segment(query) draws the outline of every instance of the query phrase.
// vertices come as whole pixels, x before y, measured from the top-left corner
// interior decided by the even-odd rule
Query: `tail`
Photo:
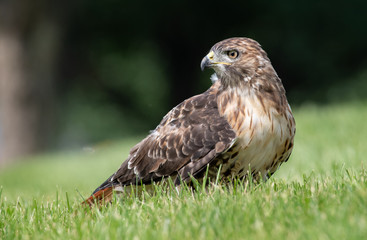
[[[96,189],[89,198],[82,202],[82,205],[86,205],[87,204],[91,207],[95,205],[95,204],[100,205],[102,205],[111,202],[113,196],[114,186],[112,182],[110,180],[114,175],[114,174],[111,176]]]
[[[100,190],[94,193],[87,199],[83,202],[82,203],[83,205],[87,204],[91,207],[95,205],[95,204],[100,205],[102,205],[111,202],[113,197],[113,188],[112,186]]]

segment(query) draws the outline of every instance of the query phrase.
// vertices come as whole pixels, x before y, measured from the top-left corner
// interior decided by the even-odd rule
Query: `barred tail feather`
[[[99,205],[106,203],[108,203],[112,201],[113,193],[113,188],[112,186],[100,190],[94,193],[87,199],[83,202],[81,203],[83,204],[87,204],[91,207],[96,204]]]

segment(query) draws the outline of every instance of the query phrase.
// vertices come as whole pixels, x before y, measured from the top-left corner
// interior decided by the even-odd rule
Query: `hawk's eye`
[[[237,50],[231,50],[227,52],[227,55],[232,59],[233,59],[237,58],[239,54]]]

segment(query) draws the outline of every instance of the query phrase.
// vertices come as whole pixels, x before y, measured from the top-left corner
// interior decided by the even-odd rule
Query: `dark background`
[[[144,134],[157,125],[165,113],[184,99],[204,91],[209,87],[211,71],[200,72],[199,64],[214,43],[230,37],[245,36],[257,40],[267,52],[287,91],[289,100],[294,109],[303,104],[337,104],[347,101],[363,101],[367,95],[367,1],[293,1],[289,0],[277,1],[142,1],[92,0],[86,1],[0,0],[0,163],[25,155],[45,150],[73,148],[128,136]]]

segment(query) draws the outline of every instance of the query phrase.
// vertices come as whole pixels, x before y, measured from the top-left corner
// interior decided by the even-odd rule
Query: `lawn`
[[[108,142],[76,151],[45,154],[11,166],[0,171],[0,239],[249,239],[365,239],[367,235],[367,172],[366,168],[367,142],[367,103],[346,103],[341,105],[317,106],[310,105],[298,107],[294,111],[297,124],[297,131],[293,155],[269,181],[255,186],[248,183],[237,183],[229,187],[218,185],[201,188],[194,192],[183,188],[179,194],[172,190],[158,186],[154,194],[144,194],[140,197],[126,196],[121,199],[116,199],[112,205],[106,207],[90,209],[81,207],[82,196],[86,197],[117,168],[127,155],[129,150],[140,138],[125,139],[118,142]]]

